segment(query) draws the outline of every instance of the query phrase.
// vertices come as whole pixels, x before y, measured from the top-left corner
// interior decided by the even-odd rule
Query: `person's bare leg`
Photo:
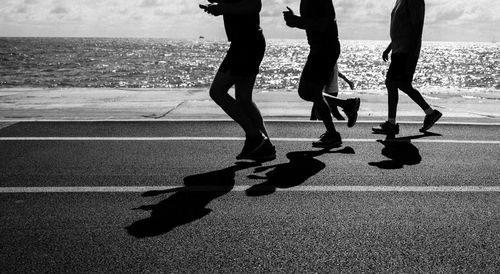
[[[254,125],[254,126],[258,128],[260,132],[269,138],[265,125],[263,118],[260,111],[255,103],[252,98],[253,96],[253,89],[255,82],[256,76],[249,77],[241,77],[236,81],[235,88],[235,94],[236,100],[239,104],[245,113],[247,117],[249,117]]]
[[[396,123],[397,108],[399,99],[398,88],[398,83],[390,80],[386,80],[386,86],[388,93],[388,121],[394,124]]]
[[[431,108],[430,106],[425,100],[419,91],[414,88],[411,83],[400,83],[399,88],[411,98],[423,111],[427,111]]]
[[[251,119],[241,107],[241,105],[232,97],[228,93],[229,89],[238,81],[238,77],[231,76],[229,72],[224,73],[218,72],[215,77],[209,92],[211,97],[223,110],[227,114],[242,127],[245,132],[246,136],[253,137],[257,136],[261,134],[259,128],[255,126]]]
[[[338,106],[345,109],[347,101],[346,99],[341,99],[336,97],[330,96],[328,95],[330,94],[325,94],[327,95],[323,95],[327,98],[326,99],[330,106],[335,105],[333,106]]]
[[[323,89],[323,85],[317,84],[311,82],[305,81],[301,79],[299,86],[299,90],[298,92],[300,97],[305,100],[313,102],[314,106],[323,122],[326,128],[326,130],[333,133],[337,131],[334,125],[329,106],[322,94]]]

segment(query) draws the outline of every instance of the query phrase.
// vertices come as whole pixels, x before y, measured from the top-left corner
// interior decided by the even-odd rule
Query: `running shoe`
[[[387,121],[378,126],[372,128],[373,132],[379,134],[399,134],[399,125],[397,124],[393,124]]]
[[[340,147],[342,144],[341,135],[337,132],[330,132],[328,131],[326,132],[320,136],[319,140],[312,143],[312,147],[329,148]]]
[[[266,140],[262,146],[256,150],[240,159],[245,159],[257,161],[270,161],[275,159],[276,157],[276,150],[268,138],[266,138]]]
[[[425,116],[423,127],[418,131],[422,132],[426,132],[442,117],[442,113],[437,110],[433,110],[433,112],[428,115]]]
[[[244,159],[249,155],[256,151],[266,143],[266,139],[268,141],[270,140],[266,137],[262,135],[255,137],[247,137],[244,144],[242,151],[236,157],[237,160]]]
[[[347,99],[346,107],[342,110],[344,111],[346,115],[348,120],[347,125],[349,128],[354,126],[356,123],[358,116],[358,112],[360,105],[360,98],[350,98],[352,99]]]

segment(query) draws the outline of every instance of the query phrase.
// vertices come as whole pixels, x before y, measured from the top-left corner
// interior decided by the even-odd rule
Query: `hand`
[[[351,90],[354,90],[354,83],[351,81],[349,81],[347,82]]]
[[[217,4],[210,4],[206,7],[205,12],[206,12],[211,15],[215,16],[219,16],[223,14],[223,10],[221,5]]]
[[[284,19],[286,23],[287,26],[292,27],[297,27],[299,22],[299,17],[294,14],[293,10],[291,10],[288,6],[287,8],[288,10],[283,12]]]
[[[287,5],[286,9],[287,7],[287,11],[284,11],[283,13],[284,15],[291,14],[289,15],[294,15],[294,13],[292,9],[290,9]]]
[[[389,51],[385,50],[383,53],[382,57],[385,63],[386,62],[387,62],[389,58]]]

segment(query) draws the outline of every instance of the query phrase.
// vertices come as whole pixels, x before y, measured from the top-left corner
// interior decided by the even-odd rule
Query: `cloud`
[[[62,6],[58,6],[56,7],[49,12],[52,14],[66,14],[68,13],[68,9]]]
[[[140,3],[140,7],[158,7],[162,5],[159,0],[143,0],[141,4]]]
[[[202,33],[214,34],[217,39],[225,39],[221,17],[212,17],[205,14],[198,8],[198,4],[207,1],[165,0],[0,0],[0,21],[2,25],[0,35],[14,34],[25,35],[40,35],[40,28],[44,28],[52,35],[60,32],[60,36],[69,35],[117,35],[122,36],[149,35],[165,37],[196,37]],[[500,33],[500,0],[426,0],[426,23],[424,34],[430,35],[429,39],[438,39],[449,28],[456,39],[475,39],[479,34]],[[336,11],[340,34],[343,39],[387,39],[391,10],[396,0],[333,0]],[[283,25],[282,12],[289,5],[298,15],[300,0],[262,0],[261,22],[266,34],[270,38],[305,38],[303,31],[290,29]],[[67,32],[65,23],[69,24],[78,19],[80,27]],[[468,36],[456,35],[462,29]]]

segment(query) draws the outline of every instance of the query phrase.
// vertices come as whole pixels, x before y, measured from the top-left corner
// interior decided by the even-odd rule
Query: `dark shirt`
[[[225,28],[227,37],[229,41],[242,41],[254,39],[261,30],[260,25],[260,19],[259,12],[252,12],[254,13],[242,14],[227,14],[223,15],[224,23]],[[241,2],[241,0],[225,0],[224,3],[234,3]],[[262,0],[254,0],[259,2]]]
[[[300,11],[301,17],[308,19],[315,19],[326,18],[327,24],[325,28],[320,31],[318,30],[306,29],[306,33],[309,45],[318,47],[329,46],[337,42],[338,40],[338,30],[336,20],[336,15],[332,0],[302,0],[300,4]]]

